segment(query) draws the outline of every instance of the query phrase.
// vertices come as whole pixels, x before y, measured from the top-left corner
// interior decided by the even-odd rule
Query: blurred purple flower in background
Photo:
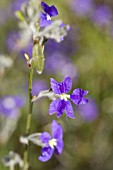
[[[33,81],[32,90],[32,94],[33,96],[38,94],[39,92],[48,88],[47,82],[44,80],[35,80]]]
[[[45,27],[51,24],[52,22],[51,17],[57,16],[58,14],[58,12],[55,6],[54,5],[50,6],[49,7],[46,3],[42,2],[41,1],[41,5],[45,13],[40,12],[40,27]]]
[[[95,99],[89,98],[88,99],[88,103],[84,104],[86,105],[81,105],[77,106],[77,110],[80,115],[85,121],[90,121],[88,122],[93,121],[98,117],[99,112],[98,109],[98,108],[94,100]]]
[[[0,114],[2,114],[6,116],[13,117],[15,117],[18,113],[18,109],[24,106],[25,104],[25,98],[21,96],[5,96],[1,98],[0,101]]]
[[[98,25],[101,26],[105,26],[109,25],[112,19],[112,12],[110,8],[106,5],[102,5],[102,6],[96,8],[93,13],[91,19],[92,17],[93,22]]]
[[[41,141],[44,146],[43,148],[42,146],[42,154],[43,155],[39,156],[39,160],[43,162],[45,162],[49,160],[49,158],[50,160],[54,152],[59,155],[60,154],[62,153],[64,147],[63,136],[63,129],[61,125],[59,124],[54,120],[53,119],[51,126],[52,134],[52,138],[48,132],[43,132],[40,137],[40,139]]]
[[[73,12],[74,10],[76,14],[80,16],[85,16],[83,15],[87,16],[85,15],[90,15],[91,11],[92,13],[93,7],[93,0],[71,0],[71,4],[70,2],[71,7],[73,10]]]
[[[11,32],[7,35],[6,40],[6,45],[9,51],[19,51],[20,50],[19,46],[18,41],[20,37],[19,33],[17,32]]]
[[[74,90],[71,95],[67,94],[71,89],[72,87],[72,80],[68,75],[67,78],[66,76],[62,82],[55,82],[57,81],[52,78],[50,80],[52,91],[53,91],[55,95],[58,99],[54,100],[50,105],[49,110],[49,114],[51,115],[55,113],[56,113],[58,119],[59,118],[60,118],[64,112],[65,110],[66,112],[66,116],[71,118],[75,118],[73,108],[70,101],[69,100],[69,99],[72,100],[75,105],[85,104],[89,101],[85,98],[84,98],[88,93],[89,92],[81,89],[78,89],[80,88]]]
[[[56,73],[63,76],[64,77],[66,75],[70,75],[71,77],[76,79],[78,76],[78,72],[77,68],[70,60],[70,59],[58,52],[53,53],[55,54],[50,55],[47,59],[45,63],[45,68],[46,72],[50,73],[49,74],[53,73],[51,74],[56,74]],[[59,64],[56,64],[57,63]]]
[[[27,2],[29,1],[27,0],[14,0],[12,4],[12,7],[13,11],[16,11],[21,9],[22,4],[26,3]]]

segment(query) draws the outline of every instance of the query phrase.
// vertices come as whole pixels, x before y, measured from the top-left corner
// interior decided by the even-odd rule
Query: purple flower
[[[109,24],[110,24],[110,23],[112,19],[112,13],[109,7],[105,5],[98,7],[94,12],[92,15],[92,20],[97,24],[100,26],[105,26]]]
[[[40,27],[45,27],[51,24],[52,22],[51,17],[57,16],[58,14],[58,12],[55,6],[54,5],[50,6],[49,7],[46,3],[42,2],[41,1],[41,5],[45,13],[42,13],[41,11],[40,16]]]
[[[93,4],[92,0],[72,0],[72,1],[71,5],[73,10],[80,16],[89,15],[93,8]]]
[[[62,81],[64,82],[56,82],[52,77],[50,80],[52,91],[53,91],[55,95],[58,99],[53,101],[50,105],[49,110],[49,114],[51,115],[55,113],[56,111],[57,117],[58,119],[64,112],[65,111],[66,111],[66,115],[71,118],[75,118],[74,116],[74,112],[70,101],[67,99],[71,99],[75,105],[85,104],[89,101],[85,98],[84,98],[88,93],[88,91],[84,91],[84,90],[77,88],[79,89],[75,89],[71,95],[65,94],[67,93],[71,90],[72,84],[72,79],[68,76]]]
[[[88,99],[88,103],[84,105],[81,105],[77,106],[78,113],[79,113],[82,118],[86,121],[91,121],[95,120],[98,116],[98,108],[94,100],[95,99],[90,99],[92,98]]]
[[[42,154],[43,155],[39,156],[39,160],[43,162],[45,162],[51,159],[52,156],[54,152],[59,155],[60,154],[61,154],[64,147],[63,136],[63,130],[61,125],[59,124],[54,120],[53,121],[51,125],[52,132],[52,136],[49,136],[51,135],[47,132],[42,133],[40,137],[40,139],[42,143],[45,146],[43,147],[42,148]]]
[[[3,115],[13,117],[18,113],[18,109],[24,105],[25,104],[25,100],[24,97],[20,96],[6,96],[0,99],[0,113],[5,114]]]
[[[86,104],[88,101],[88,99],[84,98],[88,93],[88,91],[85,91],[79,88],[77,88],[77,90],[76,88],[70,96],[71,100],[73,101],[75,105]]]

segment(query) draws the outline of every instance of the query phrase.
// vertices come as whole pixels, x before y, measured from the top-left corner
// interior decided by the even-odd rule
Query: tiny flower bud
[[[32,59],[31,60],[27,53],[24,54],[28,67],[30,68],[31,67]]]

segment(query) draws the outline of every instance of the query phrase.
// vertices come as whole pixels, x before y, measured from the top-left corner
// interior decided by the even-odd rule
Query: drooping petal
[[[64,100],[60,100],[59,98],[59,104],[57,110],[57,118],[61,118],[59,117],[64,113],[66,106],[66,101]]]
[[[59,124],[54,120],[53,121],[51,125],[52,133],[52,138],[54,138],[58,140],[63,138],[63,129],[61,125]]]
[[[53,16],[57,16],[58,15],[58,11],[56,7],[53,5],[49,7],[49,11],[48,14],[52,17]]]
[[[57,112],[56,114],[57,118],[60,118],[63,114],[64,111],[60,112]]]
[[[66,76],[62,83],[64,87],[64,92],[62,93],[67,93],[71,90],[72,86],[72,81],[71,77],[67,76],[67,78]]]
[[[41,2],[41,5],[43,9],[45,12],[46,13],[47,13],[48,15],[49,7],[45,2]]]
[[[61,94],[62,93],[59,87],[59,83],[57,82],[55,82],[57,81],[52,78],[50,78],[50,82],[51,86],[52,89],[55,94]]]
[[[50,104],[49,111],[50,116],[51,115],[56,112],[57,116],[58,119],[63,113],[65,109],[66,105],[66,101],[64,100],[59,99],[54,101]]]
[[[57,143],[57,145],[55,149],[55,153],[57,154],[61,154],[63,150],[64,146],[64,144],[63,140],[59,140]]]
[[[46,144],[47,147],[48,145],[48,143],[51,138],[50,134],[47,132],[45,132],[41,134],[40,139],[42,143]]]
[[[52,25],[52,21],[51,20],[47,20],[47,15],[41,12],[40,13],[40,27],[46,27],[50,25],[51,23]]]
[[[51,115],[57,112],[59,106],[60,100],[59,98],[58,100],[56,100],[52,102],[51,103],[49,107],[49,114]]]
[[[84,90],[78,88],[77,90],[76,88],[70,96],[70,98],[74,103],[74,104],[78,105],[82,104],[86,104],[88,101],[89,100],[83,97],[88,94],[88,91],[84,91]]]
[[[66,115],[71,118],[75,118],[73,108],[70,101],[66,101]]]
[[[40,155],[38,159],[43,162],[45,162],[51,159],[52,155],[53,155],[54,149],[50,148],[52,147],[46,147],[48,148],[45,147],[43,148],[42,149],[42,153],[41,157]]]

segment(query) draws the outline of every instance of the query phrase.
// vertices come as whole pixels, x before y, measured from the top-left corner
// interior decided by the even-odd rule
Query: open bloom
[[[45,2],[41,2],[41,5],[45,13],[42,13],[41,11],[40,16],[40,27],[45,27],[51,24],[52,22],[51,17],[57,16],[58,14],[58,12],[55,6],[54,5],[50,6],[48,6]]]
[[[64,146],[63,139],[63,130],[61,125],[59,124],[54,120],[53,121],[51,125],[52,132],[52,136],[49,136],[51,135],[47,132],[42,133],[40,137],[40,139],[42,143],[45,146],[43,147],[42,148],[42,154],[43,155],[39,156],[39,160],[43,162],[45,162],[49,160],[49,158],[50,160],[54,152],[57,154],[61,154]]]
[[[52,77],[50,80],[52,90],[55,94],[56,98],[57,97],[59,98],[55,100],[50,104],[49,110],[49,114],[51,115],[55,113],[57,114],[57,118],[59,118],[64,112],[65,111],[66,111],[66,115],[71,118],[74,118],[74,113],[71,103],[68,99],[71,99],[72,101],[75,105],[85,104],[89,101],[85,98],[85,95],[89,94],[88,93],[88,91],[83,90],[79,88],[75,89],[72,93],[71,95],[67,94],[65,93],[67,93],[71,90],[72,84],[72,79],[68,76],[61,82],[56,82]]]

